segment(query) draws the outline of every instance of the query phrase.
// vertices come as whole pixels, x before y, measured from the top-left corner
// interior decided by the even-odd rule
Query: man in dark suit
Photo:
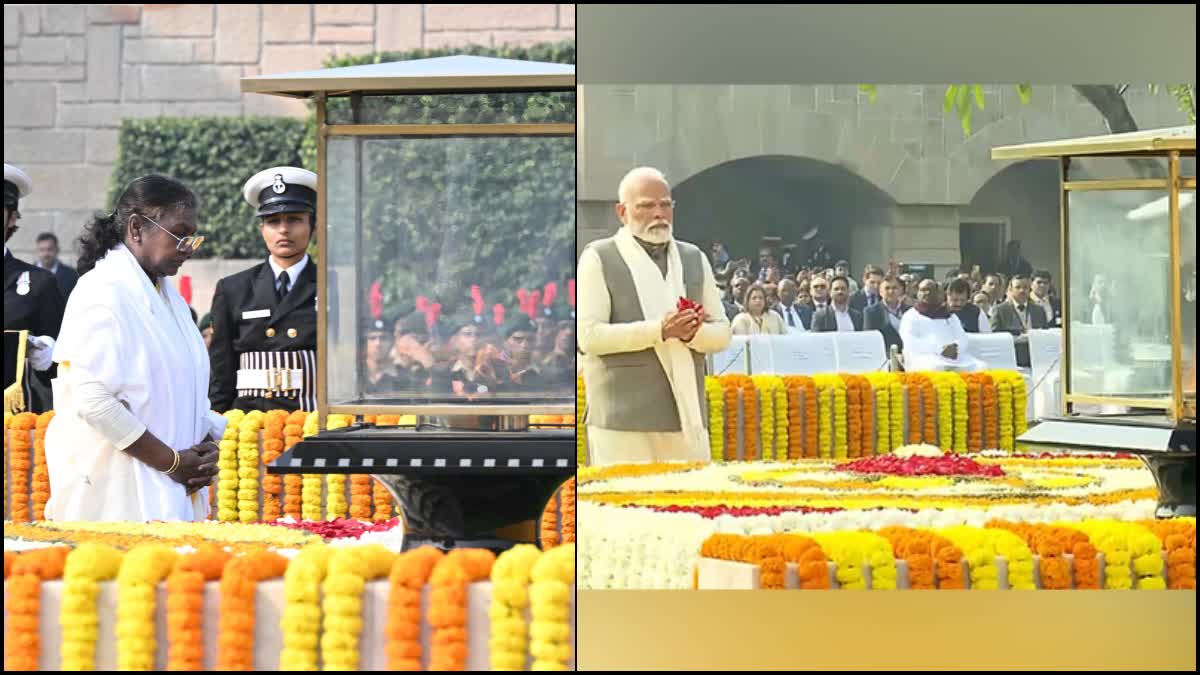
[[[1041,307],[1046,315],[1048,326],[1054,326],[1061,325],[1060,316],[1061,312],[1054,298],[1050,297],[1051,276],[1048,270],[1039,270],[1032,276],[1030,303]]]
[[[1044,329],[1048,327],[1047,318],[1042,308],[1029,300],[1031,284],[1028,277],[1019,275],[1012,278],[1009,285],[1009,300],[994,307],[990,320],[991,332],[1008,332],[1015,336],[1017,364],[1023,367],[1029,367],[1030,361],[1028,342],[1028,334],[1029,330]]]
[[[902,302],[904,284],[895,275],[888,275],[883,280],[880,286],[882,293],[882,300],[863,311],[863,326],[866,331],[876,330],[882,333],[889,354],[894,346],[903,351],[903,342],[899,334],[900,321],[904,313],[910,309],[912,305]]]
[[[786,278],[781,281],[779,288],[780,302],[775,309],[784,320],[784,324],[788,333],[801,333],[809,331],[812,324],[813,311],[811,307],[797,303],[798,285],[792,278]]]
[[[880,289],[884,276],[884,270],[880,267],[872,265],[866,268],[863,278],[863,287],[851,296],[850,307],[860,312],[880,302]]]
[[[75,269],[63,263],[58,259],[59,249],[57,237],[52,232],[42,232],[37,238],[38,260],[37,264],[39,268],[46,270],[54,275],[64,299],[68,299],[78,280],[78,275]]]
[[[244,185],[243,196],[261,218],[260,229],[270,255],[266,262],[218,281],[212,305],[212,321],[210,402],[215,410],[222,413],[231,409],[258,410],[316,411],[317,269],[305,251],[315,230],[316,174],[295,167],[275,167],[256,174]]]
[[[849,280],[843,276],[835,276],[830,285],[830,304],[815,313],[812,322],[812,332],[854,332],[863,330],[863,315],[849,306]]]
[[[54,377],[56,369],[52,360],[53,347],[61,326],[64,310],[64,302],[56,280],[50,273],[14,257],[7,247],[8,240],[19,230],[19,200],[32,192],[32,182],[22,170],[5,163],[3,212],[5,246],[3,267],[4,281],[4,301],[3,310],[5,338],[4,371],[6,400],[16,403],[17,387],[10,392],[9,387],[16,384],[18,366],[22,371],[20,394],[24,411],[40,414],[52,409],[49,381]],[[19,358],[21,341],[19,331],[28,331],[23,360]]]

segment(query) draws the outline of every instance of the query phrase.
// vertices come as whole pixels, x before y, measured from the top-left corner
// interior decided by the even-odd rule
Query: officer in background
[[[3,268],[4,280],[4,320],[5,342],[4,365],[5,409],[11,412],[27,411],[39,414],[52,409],[49,381],[57,371],[52,360],[53,349],[63,318],[65,303],[55,277],[47,271],[15,258],[6,244],[19,228],[19,200],[32,192],[32,180],[16,166],[4,163],[4,199],[3,208],[5,247]],[[20,358],[22,350],[20,331],[27,331],[27,337],[24,341],[24,359]],[[30,385],[36,378],[38,386]],[[18,371],[21,382],[17,387]]]
[[[315,231],[317,174],[295,167],[273,167],[257,174],[244,183],[243,198],[258,211],[261,233],[270,255],[264,263],[218,281],[212,305],[212,323],[210,399],[215,411],[273,409],[315,411],[317,404],[317,269],[306,251]]]

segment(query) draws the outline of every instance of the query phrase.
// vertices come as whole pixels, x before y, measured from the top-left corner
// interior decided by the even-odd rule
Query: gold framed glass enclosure
[[[993,160],[1056,160],[1060,167],[1061,209],[1060,236],[1063,329],[1060,360],[1062,415],[1032,426],[1018,442],[1052,447],[1135,452],[1154,470],[1160,493],[1159,516],[1195,515],[1196,320],[1195,125],[993,148]]]
[[[315,151],[317,171],[318,411],[322,431],[306,438],[268,465],[270,473],[367,473],[386,486],[398,504],[406,529],[406,547],[425,542],[443,547],[480,546],[501,550],[516,539],[532,540],[533,524],[557,489],[576,472],[574,427],[530,428],[530,416],[572,415],[575,411],[574,320],[566,286],[574,271],[575,201],[575,68],[569,65],[466,56],[453,56],[244,78],[241,91],[313,100],[315,107]],[[547,332],[556,357],[567,346],[554,377],[531,366],[533,343],[543,345]],[[415,425],[376,427],[365,416],[417,416]],[[329,413],[364,417],[348,428],[326,429]],[[558,300],[528,301],[535,291],[557,283]]]
[[[1129,413],[1154,412],[1175,422],[1195,417],[1195,126],[994,148],[991,157],[1002,160],[1058,159],[1061,169],[1061,277],[1063,288],[1062,414],[1070,416],[1090,405]],[[1133,171],[1160,175],[1135,179],[1113,175]]]
[[[309,99],[315,103],[319,238],[318,273],[318,406],[322,425],[327,414],[514,417],[574,414],[574,373],[522,387],[503,387],[440,371],[481,362],[485,350],[500,368],[508,355],[494,307],[502,304],[509,320],[516,311],[516,282],[498,280],[514,246],[535,250],[545,268],[529,270],[520,287],[541,290],[546,283],[558,284],[560,304],[536,308],[537,341],[574,323],[564,305],[566,277],[573,277],[575,213],[575,79],[573,66],[468,56],[467,55],[243,78],[242,91]],[[368,375],[366,333],[372,319],[382,320],[387,343],[400,338],[401,318],[424,314],[427,343],[415,349],[436,363],[425,382],[388,379],[392,386],[375,386]],[[479,232],[489,228],[507,228],[494,247]],[[373,292],[391,309],[381,317],[369,307]]]

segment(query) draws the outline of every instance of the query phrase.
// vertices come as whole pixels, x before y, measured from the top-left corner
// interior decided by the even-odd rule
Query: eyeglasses
[[[632,206],[635,210],[644,212],[649,211],[656,207],[660,207],[666,210],[670,210],[675,208],[678,202],[672,199],[666,199],[662,200],[643,200],[639,201]]]
[[[200,247],[204,240],[204,236],[195,236],[179,237],[152,219],[142,214],[136,214],[151,222],[178,241],[177,247],[177,251],[182,252],[195,252]]]

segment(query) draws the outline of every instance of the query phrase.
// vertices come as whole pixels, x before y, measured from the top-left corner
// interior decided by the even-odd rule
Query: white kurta
[[[125,245],[118,245],[79,281],[67,304],[54,358],[61,366],[54,384],[56,414],[46,433],[46,455],[52,491],[46,509],[46,519],[61,521],[188,521],[205,519],[209,511],[208,487],[188,497],[184,485],[122,451],[146,430],[175,450],[184,451],[209,437],[221,438],[228,420],[212,411],[208,398],[209,360],[202,338],[191,318],[188,306],[170,282],[163,280],[157,290]]]
[[[986,369],[983,362],[967,354],[967,335],[957,316],[951,314],[948,319],[932,319],[923,315],[914,308],[907,311],[901,319],[899,332],[903,345],[904,364],[907,371],[953,371],[968,372]],[[958,359],[950,359],[942,356],[942,352],[949,343],[957,345]]]
[[[577,320],[579,345],[584,354],[579,359],[585,382],[590,371],[603,367],[597,356],[656,348],[668,374],[672,372],[669,362],[683,360],[667,359],[664,353],[686,348],[703,353],[719,352],[727,347],[731,338],[730,327],[708,258],[703,255],[704,285],[702,305],[712,318],[702,325],[691,342],[686,344],[676,339],[663,342],[661,336],[661,320],[675,307],[676,301],[683,293],[679,254],[673,243],[669,251],[667,280],[642,248],[635,243],[632,248],[624,246],[621,253],[630,267],[640,294],[655,293],[654,297],[639,295],[643,309],[650,305],[658,308],[652,312],[643,311],[647,318],[641,322],[610,324],[611,304],[599,254],[588,248],[581,256],[577,270],[578,308]],[[712,455],[707,443],[686,432],[634,432],[604,429],[589,424],[590,465],[675,461],[704,461]],[[702,414],[698,406],[706,405],[704,400],[693,403],[698,409],[681,411],[693,419]],[[686,384],[672,381],[672,387],[678,397]],[[683,352],[687,364],[691,363],[690,354]],[[643,290],[646,286],[657,287],[652,290]]]

